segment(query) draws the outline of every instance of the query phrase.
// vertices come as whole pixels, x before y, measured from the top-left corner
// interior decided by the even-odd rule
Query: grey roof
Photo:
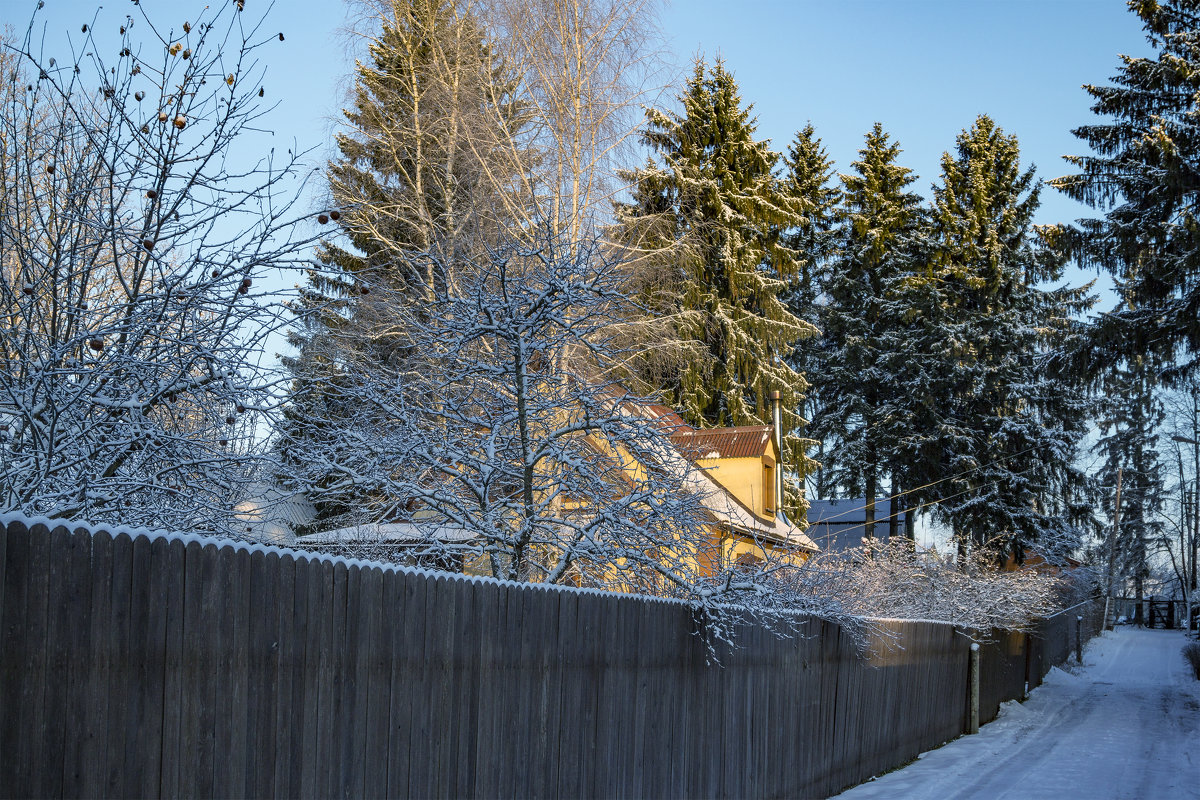
[[[841,551],[860,546],[865,532],[866,508],[866,498],[847,498],[834,500],[810,500],[807,515],[809,526],[807,533],[823,551]],[[878,541],[887,541],[892,504],[890,499],[882,498],[876,500],[874,536]],[[898,518],[898,523],[903,524],[903,513]]]

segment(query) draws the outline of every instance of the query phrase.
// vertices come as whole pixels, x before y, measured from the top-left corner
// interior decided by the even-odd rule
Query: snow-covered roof
[[[685,420],[669,406],[655,403],[645,403],[638,406],[641,415],[650,420],[660,422],[667,430],[682,429],[690,429]]]
[[[470,542],[476,538],[476,534],[463,528],[443,526],[436,527],[424,526],[410,522],[393,523],[371,523],[346,527],[305,535],[297,539],[297,545],[348,544],[384,544],[407,545],[426,543],[453,544]]]
[[[294,532],[300,527],[311,523],[316,517],[316,509],[301,493],[286,492],[275,486],[265,482],[257,482],[251,486],[248,496],[237,504],[235,512],[239,520],[245,524],[246,530],[237,533],[245,533],[258,540],[289,545],[295,538]]]

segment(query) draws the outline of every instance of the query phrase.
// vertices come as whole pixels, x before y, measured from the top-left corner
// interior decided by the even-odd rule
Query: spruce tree
[[[800,420],[795,411],[808,385],[787,361],[796,343],[816,330],[790,312],[781,297],[800,268],[800,256],[784,241],[784,231],[801,226],[803,219],[781,189],[776,173],[781,157],[755,136],[756,121],[742,101],[734,78],[719,58],[710,68],[698,60],[680,98],[681,112],[649,110],[642,138],[662,164],[653,160],[626,176],[634,186],[633,202],[617,206],[620,239],[657,262],[663,276],[651,301],[657,312],[671,317],[679,361],[657,378],[665,398],[691,423],[704,426],[770,424],[770,392],[780,390],[789,435],[785,442],[786,461],[804,472],[804,442],[795,434]]]
[[[1066,258],[1042,239],[1032,223],[1041,192],[1032,167],[1022,170],[1017,138],[1004,133],[990,118],[981,115],[970,129],[959,135],[955,152],[943,155],[941,185],[936,187],[932,215],[932,248],[923,279],[933,284],[933,301],[926,308],[931,336],[926,347],[932,359],[942,365],[938,429],[934,431],[940,515],[952,526],[961,547],[988,545],[1023,558],[1027,546],[1037,543],[1050,555],[1078,543],[1076,493],[1084,480],[1072,464],[1078,442],[1085,432],[1088,407],[1077,388],[1063,383],[1046,365],[1049,360],[1079,337],[1081,324],[1073,321],[1092,303],[1085,288],[1039,289],[1039,285],[1060,279]]]
[[[1092,111],[1107,120],[1078,128],[1073,133],[1089,145],[1094,154],[1066,158],[1080,172],[1051,181],[1054,187],[1106,214],[1103,219],[1083,220],[1063,237],[1081,263],[1105,269],[1115,277],[1124,305],[1098,321],[1095,344],[1077,366],[1082,371],[1095,373],[1116,357],[1134,358],[1149,354],[1166,363],[1186,353],[1179,367],[1194,369],[1200,349],[1200,183],[1197,166],[1200,152],[1200,7],[1196,0],[1131,0],[1128,7],[1141,18],[1148,40],[1157,53],[1152,57],[1123,57],[1112,85],[1089,85],[1084,87],[1095,100]]]
[[[514,87],[491,55],[478,20],[449,0],[390,0],[378,34],[368,45],[369,60],[357,64],[353,107],[344,112],[348,129],[336,136],[340,157],[329,164],[327,172],[331,209],[320,214],[321,223],[335,222],[338,235],[325,241],[317,254],[322,266],[311,271],[296,308],[299,318],[290,340],[297,354],[283,360],[293,377],[292,396],[280,433],[279,448],[285,469],[297,458],[311,458],[316,443],[335,450],[347,440],[326,430],[330,419],[344,418],[348,426],[374,423],[338,391],[345,362],[392,364],[405,357],[403,331],[380,329],[377,298],[385,294],[432,303],[454,289],[456,269],[483,254],[505,224],[504,210],[515,200],[507,194],[521,165],[514,139],[521,129],[521,114],[512,99]],[[319,526],[364,506],[353,495],[326,489],[339,484],[337,475],[308,488],[319,510]],[[346,347],[368,351],[348,354]]]
[[[834,165],[811,123],[797,132],[783,160],[782,193],[798,217],[793,227],[784,232],[782,239],[798,258],[797,267],[790,277],[784,300],[793,315],[818,327],[820,322],[817,310],[820,287],[830,260],[837,249],[838,216],[842,190],[834,184]],[[807,371],[799,365],[807,348],[797,347],[791,360],[801,373]]]
[[[788,279],[788,285],[782,296],[789,311],[800,319],[820,329],[821,286],[837,245],[837,216],[841,193],[835,182],[834,164],[810,123],[797,132],[784,157],[781,190],[799,217],[798,224],[784,232],[783,241],[799,257],[798,268]],[[824,362],[825,340],[820,336],[798,341],[788,362],[796,372],[806,376],[813,376]],[[811,419],[818,409],[816,391],[811,389],[796,410],[799,417]],[[826,471],[818,466],[813,475],[818,498],[824,496]],[[818,464],[825,461],[822,451],[817,449]],[[818,438],[818,449],[824,446]]]
[[[1150,361],[1145,358],[1136,358],[1127,365],[1110,370],[1103,379],[1104,397],[1099,406],[1098,424],[1102,434],[1096,450],[1104,459],[1096,476],[1109,498],[1120,469],[1122,482],[1119,530],[1114,531],[1112,525],[1105,526],[1105,540],[1102,544],[1102,558],[1107,559],[1111,549],[1115,559],[1115,578],[1132,580],[1137,601],[1136,620],[1140,625],[1145,582],[1149,575],[1148,549],[1161,540],[1163,529],[1161,514],[1164,504],[1165,486],[1158,454],[1158,432],[1166,415],[1156,391],[1157,383]]]
[[[905,474],[904,441],[918,421],[906,410],[921,393],[914,380],[920,360],[912,346],[906,277],[916,269],[922,222],[921,198],[908,189],[917,179],[911,170],[896,163],[901,149],[877,123],[869,134],[851,173],[840,176],[843,184],[837,247],[823,281],[824,306],[820,321],[823,332],[823,362],[811,373],[821,405],[812,428],[830,454],[827,464],[832,482],[853,494],[866,497],[866,536],[874,535],[875,501],[882,477],[889,476],[895,494],[898,474]],[[894,515],[890,527],[895,531]]]

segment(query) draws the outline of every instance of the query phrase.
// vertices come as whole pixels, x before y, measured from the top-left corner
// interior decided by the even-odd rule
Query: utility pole
[[[1117,474],[1113,531],[1111,537],[1107,573],[1107,593],[1105,605],[1104,622],[1105,629],[1111,629],[1112,625],[1109,621],[1109,614],[1114,599],[1113,590],[1116,542],[1119,531],[1120,517],[1120,507],[1122,470],[1119,466]]]
[[[1195,600],[1196,588],[1196,540],[1200,540],[1200,387],[1192,386],[1192,456],[1194,460],[1192,478],[1195,491],[1192,508],[1192,536],[1190,536],[1192,548],[1192,575],[1188,585],[1188,625],[1192,624],[1192,604]],[[1189,565],[1184,564],[1182,569],[1187,570]]]
[[[1187,482],[1184,478],[1182,456],[1179,455],[1181,482],[1184,486],[1183,495],[1183,516],[1180,541],[1182,566],[1181,572],[1181,586],[1185,605],[1184,616],[1186,630],[1190,633],[1192,622],[1192,606],[1195,601],[1197,586],[1197,545],[1200,540],[1200,437],[1200,395],[1193,387],[1193,437],[1172,436],[1172,441],[1193,446],[1194,468],[1191,492],[1186,489]]]

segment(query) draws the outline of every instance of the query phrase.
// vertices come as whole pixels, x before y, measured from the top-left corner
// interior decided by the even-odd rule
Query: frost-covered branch
[[[267,274],[296,263],[305,244],[296,227],[303,216],[295,206],[296,156],[261,147],[259,126],[266,111],[259,54],[278,37],[232,3],[170,24],[154,21],[140,5],[118,20],[89,18],[68,48],[76,57],[56,61],[36,44],[42,24],[36,14],[22,40],[0,41],[0,462],[0,510],[94,521],[234,533],[234,508],[257,470],[255,420],[273,401],[275,378],[261,365],[261,340],[281,323],[280,306],[263,288]]]
[[[610,327],[629,301],[621,291],[621,272],[599,240],[567,242],[544,227],[532,236],[524,232],[484,261],[460,266],[458,287],[429,304],[412,298],[426,295],[371,283],[350,312],[355,323],[311,337],[308,353],[334,369],[331,380],[300,382],[279,443],[291,484],[320,506],[327,497],[334,511],[314,538],[359,555],[380,555],[474,571],[510,580],[576,585],[681,598],[713,611],[730,604],[757,616],[788,611],[773,590],[774,557],[752,565],[725,563],[721,548],[722,524],[706,501],[718,489],[668,441],[673,429],[609,376],[623,354]]]
[[[1027,630],[1044,617],[1064,607],[1069,583],[1054,570],[1043,567],[1028,567],[1006,571],[998,568],[994,553],[975,550],[963,560],[928,550],[916,550],[908,540],[874,541],[867,547],[821,555],[782,576],[804,596],[838,597],[845,612],[873,618],[919,619],[945,622],[982,632],[992,629]]]

